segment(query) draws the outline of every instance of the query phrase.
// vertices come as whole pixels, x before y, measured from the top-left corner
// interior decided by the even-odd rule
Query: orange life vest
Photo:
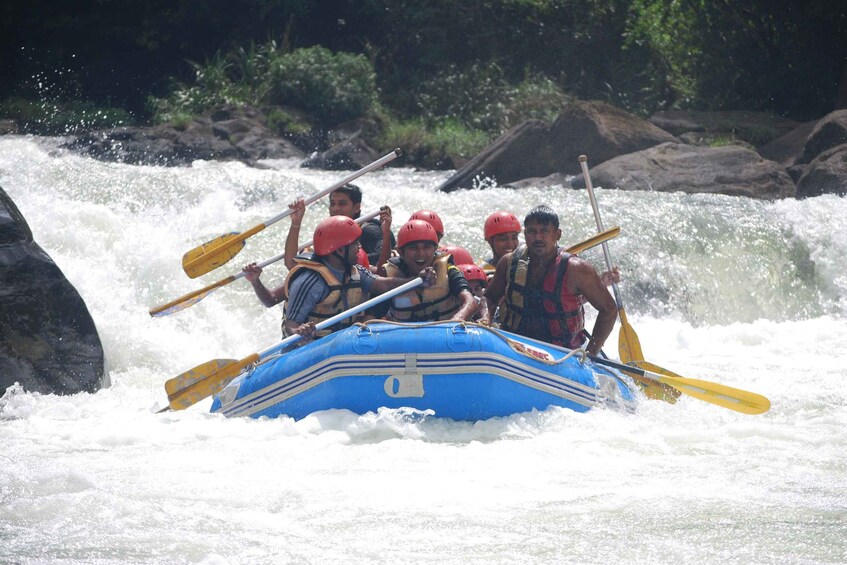
[[[582,333],[584,326],[584,297],[580,294],[571,294],[566,288],[567,266],[572,255],[559,246],[554,262],[549,266],[544,278],[541,289],[528,289],[526,285],[529,263],[528,253],[525,245],[520,245],[510,257],[507,284],[503,303],[501,307],[501,328],[512,332],[519,333],[557,345],[572,348],[579,348],[585,339]],[[532,326],[522,324],[523,318],[542,317],[545,323]],[[543,335],[527,335],[528,328],[543,328]]]
[[[320,262],[303,257],[297,257],[295,265],[287,275],[284,285],[284,293],[288,296],[290,284],[296,276],[306,270],[310,270],[319,274],[329,287],[330,292],[322,301],[315,305],[308,315],[307,322],[319,323],[345,310],[361,304],[364,299],[359,271],[354,264],[350,271],[350,277],[344,285],[336,278],[327,266]],[[329,328],[317,332],[316,336],[324,336],[334,331],[348,327],[361,320],[363,315],[350,317]],[[286,302],[283,321],[287,318],[287,302]]]
[[[391,319],[404,322],[449,320],[459,309],[461,305],[459,299],[450,293],[448,270],[451,266],[449,254],[444,254],[436,257],[432,265],[436,271],[436,284],[431,287],[413,289],[392,299],[389,314]],[[386,263],[386,273],[388,277],[407,277],[393,259]]]

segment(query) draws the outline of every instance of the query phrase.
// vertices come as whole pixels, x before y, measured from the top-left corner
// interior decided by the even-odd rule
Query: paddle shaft
[[[245,273],[242,270],[235,274],[220,280],[205,287],[191,292],[165,304],[156,307],[150,310],[149,314],[154,317],[168,315],[182,310],[197,303],[210,293],[219,288],[244,277]],[[258,264],[258,267],[264,268],[285,258],[285,252],[264,261]],[[378,216],[381,211],[375,211],[355,219],[355,222],[360,225]],[[312,245],[314,241],[310,241],[299,246],[299,252]],[[183,306],[180,308],[174,308],[177,306]]]
[[[248,366],[265,358],[302,339],[301,335],[297,334],[288,337],[277,343],[257,353],[254,353],[239,361],[224,359],[209,361],[166,381],[165,386],[168,396],[170,409],[182,410],[211,395],[216,393]],[[398,287],[373,298],[317,324],[315,330],[322,330],[393,297],[423,285],[423,279],[418,277]]]
[[[392,290],[372,298],[358,305],[316,324],[315,330],[318,331],[331,327],[339,322],[364,311],[371,307],[383,302],[389,299],[414,289],[423,284],[424,280],[418,277]],[[298,341],[303,338],[299,334],[295,334],[258,353],[260,359],[278,351],[289,345]]]
[[[308,205],[316,201],[326,195],[338,189],[369,172],[382,167],[393,160],[402,155],[402,151],[398,148],[379,159],[355,172],[333,185],[315,194],[304,200],[305,204]],[[290,215],[293,211],[289,209],[264,222],[265,226],[271,225],[277,221]]]
[[[663,385],[703,401],[746,414],[760,414],[766,412],[770,407],[770,401],[765,397],[758,394],[713,382],[676,376],[667,376],[637,367],[620,363],[596,356],[588,355],[591,360],[597,364],[610,367],[634,376],[635,380],[640,380]],[[522,340],[570,354],[573,350],[524,336],[520,336]]]
[[[600,232],[604,231],[603,225],[598,205],[596,199],[587,164],[587,156],[580,154],[579,160],[588,192],[598,231]],[[605,241],[601,244],[607,268],[611,272],[613,268],[610,252],[607,244]],[[618,310],[622,309],[623,305],[620,293],[616,283],[612,280],[612,285]]]
[[[276,222],[292,214],[294,210],[288,209],[279,214],[251,228],[247,231],[206,250],[201,254],[191,260],[184,263],[183,268],[187,272],[196,265],[205,262],[208,256],[213,255],[236,244],[241,242]],[[304,200],[305,204],[308,205],[371,171],[382,167],[402,154],[402,150],[398,148],[379,159],[353,173],[329,187],[324,189]]]

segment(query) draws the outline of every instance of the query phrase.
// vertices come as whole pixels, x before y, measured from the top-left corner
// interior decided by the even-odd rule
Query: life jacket
[[[285,295],[289,297],[289,286],[298,275],[307,270],[313,271],[319,274],[327,284],[330,291],[324,299],[316,305],[308,314],[307,322],[319,323],[345,310],[361,304],[364,300],[360,275],[358,268],[354,264],[350,270],[350,277],[346,283],[342,285],[329,268],[311,255],[310,257],[298,256],[295,260],[295,265],[288,274],[284,286]],[[334,331],[348,327],[361,320],[363,315],[349,317],[329,328],[318,331],[315,335],[322,337]],[[287,308],[288,304],[286,301],[283,320],[287,319]]]
[[[479,265],[486,274],[488,278],[488,282],[490,282],[494,275],[496,270],[496,263],[493,256],[489,258],[480,262]]]
[[[581,333],[584,328],[584,297],[580,294],[571,294],[567,289],[565,283],[569,261],[572,256],[562,248],[557,248],[557,256],[545,274],[541,289],[530,289],[526,287],[529,261],[526,245],[520,245],[510,257],[507,284],[503,302],[500,309],[501,319],[501,328],[512,332],[525,334],[531,328],[543,327],[544,335],[527,335],[557,345],[572,348],[580,348],[585,338]],[[538,326],[521,327],[523,319],[542,317],[545,323]]]
[[[460,309],[461,301],[450,293],[448,270],[451,266],[449,253],[435,257],[432,265],[436,271],[436,284],[430,287],[413,289],[392,299],[389,314],[393,320],[407,322],[448,320]],[[386,263],[386,273],[388,277],[405,277],[406,275],[399,266],[399,258],[393,258]]]

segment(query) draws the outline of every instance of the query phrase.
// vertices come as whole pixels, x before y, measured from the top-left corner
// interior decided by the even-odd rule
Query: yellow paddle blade
[[[770,408],[770,401],[764,396],[732,387],[698,379],[692,379],[681,377],[668,377],[659,375],[660,382],[667,384],[692,397],[739,412],[752,415],[766,413]]]
[[[185,309],[199,302],[218,288],[236,280],[236,276],[231,276],[227,278],[205,287],[182,296],[168,303],[152,308],[148,313],[153,317],[162,317]]]
[[[622,362],[626,364],[630,364],[637,361],[643,361],[644,357],[641,348],[639,339],[634,329],[629,323],[624,309],[621,307],[618,311],[621,323],[621,327],[619,333],[619,357]]]
[[[169,315],[183,310],[197,303],[210,294],[214,289],[198,293],[192,293],[192,295],[186,295],[176,300],[154,308],[149,311],[150,317],[160,317]]]
[[[634,379],[647,397],[656,400],[661,400],[670,403],[675,403],[681,395],[680,391],[671,386],[652,379],[644,378],[639,379]],[[646,361],[640,361],[634,360],[627,363],[629,365],[649,371],[663,375],[684,378],[680,376]]]
[[[238,362],[232,359],[215,359],[198,366],[169,380],[165,384],[165,389],[168,395],[169,405],[172,410],[182,410],[220,391],[248,365],[259,360],[259,354],[254,354]]]
[[[196,278],[213,270],[225,264],[238,254],[245,245],[243,236],[237,232],[232,232],[220,236],[205,243],[185,253],[182,259],[183,271],[191,278]]]
[[[615,226],[597,234],[587,239],[568,248],[566,251],[572,254],[578,254],[586,250],[601,244],[619,236],[621,227]]]

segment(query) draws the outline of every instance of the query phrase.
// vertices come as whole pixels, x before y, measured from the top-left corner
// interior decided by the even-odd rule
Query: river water
[[[263,308],[242,278],[182,312],[154,320],[147,310],[279,253],[289,224],[287,218],[252,237],[235,261],[200,279],[190,280],[180,271],[183,252],[226,231],[243,231],[278,214],[297,196],[314,194],[347,174],[299,169],[294,162],[268,162],[265,170],[234,163],[198,162],[187,168],[140,167],[98,162],[58,150],[59,139],[0,137],[0,184],[15,201],[41,244],[86,300],[103,342],[111,386],[99,392],[64,397],[9,390],[0,400],[0,563],[402,563],[426,561],[445,563],[847,563],[847,234],[847,199],[831,196],[771,203],[723,196],[596,190],[606,227],[623,227],[609,251],[621,269],[623,302],[648,360],[686,376],[719,382],[768,396],[773,406],[765,415],[747,416],[685,396],[676,404],[644,400],[635,416],[602,409],[581,415],[558,408],[476,423],[458,423],[423,414],[386,411],[359,416],[341,410],[319,413],[300,421],[228,419],[208,413],[209,400],[181,412],[154,413],[165,404],[164,381],[213,357],[243,358],[279,341],[279,310]],[[446,226],[445,242],[464,245],[480,258],[487,251],[480,229],[487,214],[501,207],[523,216],[534,204],[549,203],[563,216],[563,244],[572,244],[595,233],[587,192],[554,186],[515,191],[502,188],[441,194],[435,188],[449,173],[393,168],[363,176],[364,212],[391,204],[398,227],[415,209],[438,210]],[[316,203],[305,218],[307,234],[327,212]],[[262,275],[270,285],[281,283],[285,268],[273,265]],[[603,269],[603,255],[597,248],[583,255]],[[606,349],[616,350],[617,331]]]

